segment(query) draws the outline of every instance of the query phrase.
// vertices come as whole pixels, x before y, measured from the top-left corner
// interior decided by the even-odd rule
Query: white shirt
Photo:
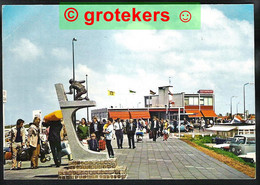
[[[157,122],[155,120],[154,122],[154,128],[156,128],[156,126]]]
[[[117,123],[119,122],[115,122],[114,127],[115,130],[120,130],[124,127],[123,126],[121,122]]]
[[[113,132],[112,134],[113,129],[113,125],[111,123],[106,129],[107,132],[110,132],[105,134],[106,139],[108,140],[112,140],[112,138]]]
[[[132,132],[133,128],[133,123],[130,123],[130,129]]]
[[[98,131],[97,128],[98,123],[96,123],[98,122],[94,123],[94,130],[95,132]]]

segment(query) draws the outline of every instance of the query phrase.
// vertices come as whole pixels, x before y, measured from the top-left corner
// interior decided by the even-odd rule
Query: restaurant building
[[[150,95],[144,97],[144,108],[138,108],[120,109],[110,108],[96,109],[91,111],[91,117],[96,116],[99,120],[109,118],[117,119],[115,118],[126,119],[138,119],[142,118],[145,119],[149,119],[155,116],[159,118],[168,119],[177,119],[178,114],[180,110],[181,120],[185,117],[188,119],[198,119],[202,118],[207,119],[214,119],[218,117],[215,113],[215,99],[213,90],[200,90],[195,94],[187,94],[183,92],[179,93],[172,93],[172,86],[163,86],[158,88],[158,93],[151,91]]]

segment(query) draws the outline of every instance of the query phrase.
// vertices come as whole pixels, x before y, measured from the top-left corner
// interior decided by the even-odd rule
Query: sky
[[[237,96],[233,99],[233,113],[243,112],[243,84],[254,81],[254,28],[253,5],[201,5],[201,30],[59,30],[59,7],[54,5],[25,5],[9,5],[3,7],[3,89],[7,91],[7,101],[4,106],[5,125],[15,124],[17,119],[22,118],[27,123],[32,122],[32,110],[41,110],[43,116],[59,109],[59,105],[56,94],[54,84],[59,83],[64,84],[65,91],[69,89],[69,80],[72,76],[72,38],[77,38],[75,45],[75,71],[77,80],[85,80],[88,74],[89,99],[96,101],[96,108],[103,108],[112,106],[125,108],[144,107],[144,96],[149,95],[150,90],[157,92],[159,86],[169,85],[169,76],[174,93],[195,93],[201,89],[209,89],[214,90],[215,98],[215,113],[225,114],[230,111],[230,97]],[[251,113],[255,113],[255,85],[246,85],[246,108]],[[86,117],[86,109],[78,111],[77,118]],[[108,90],[115,91],[116,95],[111,97],[106,94]],[[137,94],[130,94],[128,90],[134,90]]]

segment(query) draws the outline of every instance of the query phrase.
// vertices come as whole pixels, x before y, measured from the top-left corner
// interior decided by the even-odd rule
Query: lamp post
[[[165,107],[166,113],[165,111],[166,115],[165,113],[165,119],[167,119],[168,111],[168,105],[165,105]]]
[[[255,83],[248,83],[250,82],[246,83],[243,85],[243,93],[244,107],[244,119],[246,120],[247,119],[246,116],[245,103],[245,86],[250,84],[251,85]]]
[[[74,38],[72,40],[72,50],[73,64],[73,81],[75,81],[75,68],[74,55],[74,41],[78,41],[76,40],[78,39]],[[73,95],[73,100],[75,100],[75,90],[74,88]]]
[[[237,111],[237,115],[238,113],[238,104],[239,106],[240,102],[238,102],[236,107]]]
[[[232,96],[230,99],[230,108],[231,118],[232,120],[232,98],[233,98],[237,96]]]
[[[86,88],[87,92],[86,96],[88,97],[88,75],[86,73]],[[89,121],[89,107],[87,107],[87,121]]]

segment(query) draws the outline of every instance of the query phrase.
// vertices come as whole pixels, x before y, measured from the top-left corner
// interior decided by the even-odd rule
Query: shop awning
[[[109,112],[109,117],[113,119],[118,119],[116,118],[125,119],[130,119],[130,115],[128,111],[112,111],[114,112]]]
[[[138,119],[142,118],[146,119],[150,118],[150,113],[147,111],[132,111],[134,112],[130,112],[130,115],[132,119]]]
[[[185,109],[186,113],[193,114],[195,115],[188,115],[189,118],[196,118],[203,117],[200,111],[198,110],[186,110]]]
[[[217,116],[213,110],[201,110],[201,111],[205,118],[206,117],[217,117]]]

